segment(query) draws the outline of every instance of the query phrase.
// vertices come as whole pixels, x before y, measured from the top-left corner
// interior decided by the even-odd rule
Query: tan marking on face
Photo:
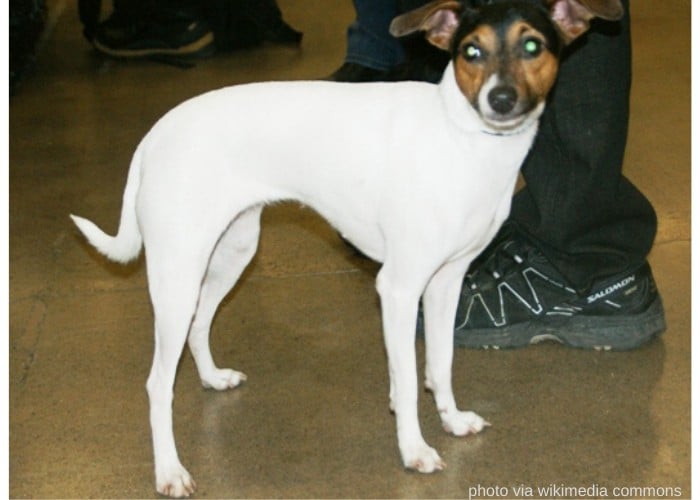
[[[490,75],[498,69],[497,56],[502,47],[497,33],[489,26],[480,26],[465,37],[459,44],[459,51],[460,55],[455,62],[455,75],[457,83],[461,91],[473,106],[478,109],[478,98],[480,90]],[[483,59],[479,61],[469,62],[464,58],[464,50],[470,43],[482,49]]]
[[[460,44],[459,55],[455,62],[455,75],[459,88],[472,105],[478,110],[479,92],[491,75],[497,74],[502,84],[513,86],[518,93],[518,104],[515,108],[521,112],[530,110],[545,99],[555,81],[558,69],[558,58],[546,48],[546,37],[525,21],[517,21],[507,28],[504,39],[500,38],[497,32],[491,26],[481,26],[464,37]],[[543,45],[541,53],[534,57],[528,57],[524,49],[524,42],[530,39],[539,40]],[[483,58],[477,61],[468,62],[464,56],[464,50],[470,43],[482,48]]]
[[[526,22],[519,21],[510,26],[506,34],[506,44],[508,48],[508,56],[505,63],[504,73],[510,75],[512,84],[516,89],[520,98],[525,99],[533,105],[544,100],[554,83],[558,69],[558,60],[556,56],[546,49],[546,38]],[[527,57],[524,48],[524,43],[531,39],[539,40],[543,46],[541,53],[534,57]]]

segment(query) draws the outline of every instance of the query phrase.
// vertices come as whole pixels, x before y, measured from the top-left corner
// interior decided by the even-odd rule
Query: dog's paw
[[[434,449],[424,443],[421,445],[417,446],[413,449],[405,453],[403,458],[404,466],[408,469],[423,473],[431,473],[443,470],[446,465],[445,463]]]
[[[159,493],[168,497],[179,498],[188,497],[193,494],[196,488],[196,484],[186,469],[182,465],[178,464],[175,466],[171,467],[166,470],[156,474],[156,488]]]
[[[234,388],[241,384],[243,381],[247,380],[247,376],[244,373],[229,369],[218,369],[218,368],[205,376],[202,377],[202,385],[206,388],[221,391]]]
[[[475,413],[468,411],[457,411],[447,413],[441,413],[441,418],[444,430],[456,436],[465,436],[478,433],[491,424]]]

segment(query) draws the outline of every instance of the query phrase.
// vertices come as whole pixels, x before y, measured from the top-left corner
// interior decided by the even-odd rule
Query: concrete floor
[[[575,486],[612,497],[614,487],[680,488],[674,492],[690,497],[690,0],[666,1],[662,10],[655,0],[633,0],[635,71],[630,138],[625,171],[656,205],[660,221],[657,241],[650,258],[666,307],[668,330],[660,339],[632,353],[583,352],[549,344],[508,352],[458,350],[454,365],[457,400],[489,419],[494,426],[476,437],[461,440],[443,434],[429,397],[420,396],[425,436],[449,463],[446,471],[430,476],[408,473],[401,468],[387,402],[387,377],[373,277],[375,266],[354,256],[315,214],[290,205],[275,206],[265,213],[261,248],[242,285],[222,307],[213,330],[214,353],[219,362],[246,371],[250,381],[236,391],[221,394],[201,389],[190,355],[183,357],[176,386],[175,429],[182,459],[199,483],[198,497],[466,497],[480,486],[480,496],[517,495],[516,486]],[[289,22],[306,33],[302,49],[271,47],[215,57],[187,70],[146,62],[127,63],[103,60],[82,40],[73,2],[54,0],[51,4],[51,30],[40,51],[36,70],[10,101],[10,485],[10,497],[155,497],[145,383],[152,355],[152,321],[143,262],[124,268],[108,264],[88,249],[69,222],[68,212],[83,213],[110,230],[116,227],[126,172],[135,145],[158,117],[181,100],[216,87],[256,80],[318,78],[331,72],[342,60],[345,28],[353,16],[350,0],[286,0],[279,2]]]

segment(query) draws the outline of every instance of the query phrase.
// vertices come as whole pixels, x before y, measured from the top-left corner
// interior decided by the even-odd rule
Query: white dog
[[[453,322],[463,276],[474,257],[488,244],[507,215],[519,168],[535,137],[538,120],[557,72],[560,47],[583,32],[593,16],[615,19],[623,13],[619,0],[495,0],[468,7],[457,1],[439,0],[396,19],[391,27],[395,36],[423,30],[429,41],[453,54],[440,85],[414,82],[363,84],[308,82],[251,84],[217,90],[188,101],[166,114],[145,137],[134,154],[125,190],[118,236],[110,237],[86,219],[71,216],[86,238],[108,258],[126,263],[145,247],[149,287],[155,318],[155,356],[147,383],[155,460],[156,488],[162,495],[188,496],[196,485],[178,458],[172,427],[173,384],[184,343],[188,341],[203,385],[219,390],[234,388],[246,378],[241,372],[215,367],[209,348],[209,329],[216,309],[254,255],[258,241],[260,215],[265,203],[294,199],[317,210],[363,253],[383,263],[377,278],[389,366],[391,407],[395,412],[400,453],[405,467],[427,473],[444,468],[439,454],[424,441],[418,422],[415,330],[418,302],[423,299],[426,330],[426,386],[432,391],[445,430],[458,436],[479,432],[487,424],[479,415],[457,409],[451,384]]]

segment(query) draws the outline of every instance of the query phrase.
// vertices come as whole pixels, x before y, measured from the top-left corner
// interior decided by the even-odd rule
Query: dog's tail
[[[141,157],[140,148],[137,148],[132,160],[123,197],[123,202],[120,223],[117,235],[113,236],[108,235],[92,222],[87,219],[70,214],[70,217],[92,246],[111,260],[122,263],[126,263],[138,257],[142,246],[142,236],[139,229],[136,214],[136,197],[140,185],[141,169]]]

